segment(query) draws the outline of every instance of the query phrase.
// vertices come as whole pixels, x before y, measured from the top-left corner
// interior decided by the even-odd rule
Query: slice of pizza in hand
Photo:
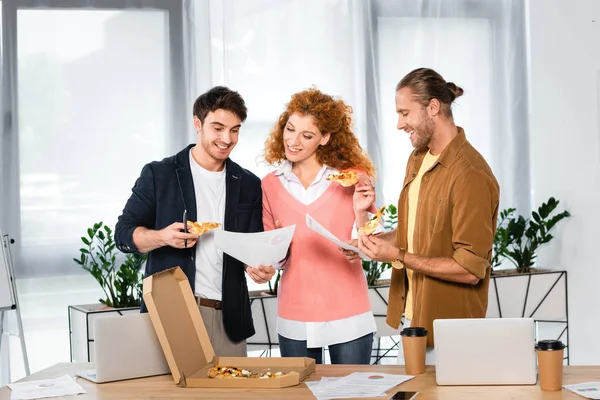
[[[386,206],[384,206],[377,210],[377,211],[376,215],[375,215],[362,227],[357,231],[362,232],[366,235],[371,235],[377,228],[381,219],[386,208]]]
[[[202,223],[197,222],[187,221],[188,229],[189,233],[199,236],[213,229],[219,228],[221,225],[220,223],[212,222],[200,222]]]
[[[358,177],[358,173],[354,170],[345,170],[347,171],[342,171],[336,174],[330,174],[326,179],[330,181],[339,182],[342,186],[347,187],[355,185],[359,181]]]

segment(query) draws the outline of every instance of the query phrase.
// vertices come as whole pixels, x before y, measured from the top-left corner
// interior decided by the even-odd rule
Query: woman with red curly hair
[[[278,296],[278,330],[280,350],[283,357],[310,357],[322,364],[322,348],[328,345],[332,364],[369,364],[373,337],[376,327],[368,296],[368,288],[360,260],[349,261],[336,245],[308,228],[305,221],[307,213],[340,239],[350,242],[356,235],[356,227],[364,225],[370,218],[369,211],[374,212],[375,193],[372,181],[374,166],[361,147],[351,128],[351,108],[342,101],[313,88],[294,94],[266,141],[265,161],[279,168],[262,179],[264,230],[271,230],[282,226],[297,225],[288,255],[281,263],[283,270]],[[358,184],[347,187],[327,179],[329,175],[355,169],[359,178]]]

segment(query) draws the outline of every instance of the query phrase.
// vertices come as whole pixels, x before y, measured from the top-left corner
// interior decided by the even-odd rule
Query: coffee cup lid
[[[400,334],[401,336],[414,337],[420,337],[427,336],[428,332],[425,328],[421,327],[410,327],[403,329]]]
[[[565,348],[566,347],[561,341],[557,340],[540,340],[542,341],[538,341],[536,346],[535,347],[536,350],[561,350]]]

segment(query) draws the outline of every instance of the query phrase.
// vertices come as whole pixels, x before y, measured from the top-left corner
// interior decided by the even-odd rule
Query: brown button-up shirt
[[[484,159],[467,140],[463,129],[459,127],[458,134],[441,153],[437,161],[423,176],[420,189],[413,241],[414,253],[421,256],[451,258],[481,280],[475,285],[463,284],[430,277],[415,271],[412,278],[413,307],[413,319],[411,325],[424,327],[429,331],[427,343],[428,347],[433,347],[433,320],[444,318],[482,318],[486,315],[490,274],[490,264],[499,206],[499,186],[490,168]],[[398,224],[396,244],[401,249],[407,249],[408,187],[418,172],[427,150],[419,151],[415,150],[409,158],[403,186],[398,203]],[[394,328],[399,327],[405,306],[405,300],[408,283],[406,269],[393,269],[388,304],[387,323]]]

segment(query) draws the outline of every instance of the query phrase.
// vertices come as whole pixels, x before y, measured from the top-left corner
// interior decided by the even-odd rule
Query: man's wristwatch
[[[399,254],[397,258],[391,261],[392,267],[397,269],[401,269],[404,268],[404,259],[406,252],[407,251],[401,248],[399,250]]]

